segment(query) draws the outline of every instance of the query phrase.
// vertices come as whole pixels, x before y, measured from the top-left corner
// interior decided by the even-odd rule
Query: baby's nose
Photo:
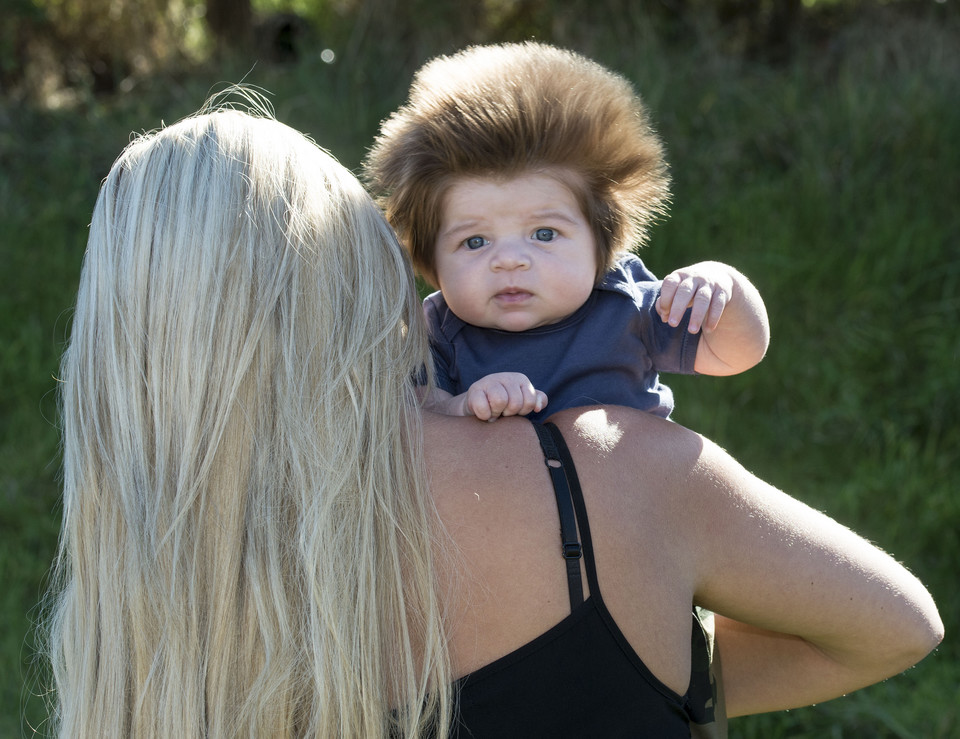
[[[530,261],[529,252],[525,245],[520,240],[508,240],[499,244],[495,247],[491,262],[491,268],[495,270],[501,270],[524,269],[530,267]]]

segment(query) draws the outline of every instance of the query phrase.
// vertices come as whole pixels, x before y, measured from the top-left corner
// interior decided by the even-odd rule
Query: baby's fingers
[[[542,410],[547,406],[548,402],[548,397],[543,391],[535,390],[535,398],[534,405],[531,412],[538,412]]]
[[[492,421],[501,416],[516,415],[523,412],[524,403],[522,390],[516,386],[510,386],[498,383],[489,383],[484,386],[471,389],[468,399],[468,407],[479,420]]]
[[[508,400],[500,409],[500,415],[506,416],[519,415],[524,415],[541,410],[546,404],[546,395],[536,389],[527,381],[516,384],[509,384],[504,387],[507,392]]]
[[[723,313],[729,301],[729,296],[727,292],[722,290],[714,290],[709,306],[706,317],[703,323],[703,331],[710,332],[716,329],[721,319]]]
[[[548,402],[547,396],[542,392],[535,389],[526,376],[521,373],[504,372],[486,376],[472,385],[468,391],[466,400],[467,410],[479,419],[492,421],[501,416],[524,415],[542,410]]]
[[[661,309],[661,319],[675,327],[680,324],[687,309],[692,306],[695,298],[699,293],[702,283],[692,277],[686,277],[677,286],[668,310]],[[706,306],[702,306],[704,313]],[[666,311],[666,318],[662,316]]]
[[[674,301],[677,290],[683,279],[678,273],[674,272],[665,277],[661,284],[660,293],[656,303],[656,309],[662,321],[668,322],[670,314],[671,307]]]
[[[473,415],[480,420],[486,421],[491,420],[495,420],[495,415],[488,401],[486,393],[481,390],[472,390],[467,394],[466,405],[468,413]]]
[[[709,321],[715,297],[713,289],[709,284],[706,283],[699,286],[694,293],[690,301],[690,318],[688,324],[688,331],[691,333],[697,333],[701,328],[705,321]]]

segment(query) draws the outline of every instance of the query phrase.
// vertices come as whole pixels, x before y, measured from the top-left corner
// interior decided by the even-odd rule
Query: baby
[[[661,142],[652,129],[640,99],[626,80],[579,54],[536,43],[473,47],[429,62],[415,76],[408,102],[386,121],[364,164],[367,180],[422,276],[439,290],[424,301],[434,355],[436,386],[426,397],[427,408],[491,421],[502,415],[526,414],[534,420],[567,407],[597,404],[624,404],[667,417],[673,409],[673,395],[659,380],[659,373],[729,375],[747,370],[762,359],[770,339],[766,310],[758,291],[740,272],[719,262],[703,262],[672,272],[661,283],[630,250],[646,242],[648,226],[667,209],[668,177]]]

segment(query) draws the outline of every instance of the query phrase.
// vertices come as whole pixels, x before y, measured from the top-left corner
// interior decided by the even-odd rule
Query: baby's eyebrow
[[[483,223],[478,219],[469,219],[455,222],[439,232],[438,239],[445,239],[462,232],[467,232],[480,229]]]
[[[562,210],[548,209],[549,210],[536,211],[531,214],[532,220],[561,220],[573,225],[578,224],[579,220],[571,216],[566,212]]]

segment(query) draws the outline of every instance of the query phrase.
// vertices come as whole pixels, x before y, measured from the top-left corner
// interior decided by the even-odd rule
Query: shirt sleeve
[[[694,367],[697,357],[697,348],[700,343],[700,333],[692,334],[687,330],[690,320],[690,309],[685,312],[679,326],[675,327],[661,320],[656,308],[662,284],[638,257],[631,254],[619,261],[614,269],[609,272],[600,287],[615,292],[619,292],[629,296],[637,310],[640,329],[640,337],[655,372],[689,375],[695,374]]]
[[[642,339],[656,371],[677,374],[695,374],[694,367],[701,333],[689,334],[688,327],[691,311],[687,309],[678,327],[673,327],[661,320],[655,308],[662,284],[637,256],[631,254],[618,263],[621,273],[618,277],[620,288],[631,294],[640,313],[643,326]]]
[[[701,333],[692,334],[687,330],[692,310],[688,308],[678,326],[673,327],[661,319],[655,308],[656,301],[659,296],[661,284],[659,280],[651,291],[651,298],[646,310],[645,322],[647,330],[644,340],[654,366],[658,372],[678,374],[695,374],[694,366]]]

